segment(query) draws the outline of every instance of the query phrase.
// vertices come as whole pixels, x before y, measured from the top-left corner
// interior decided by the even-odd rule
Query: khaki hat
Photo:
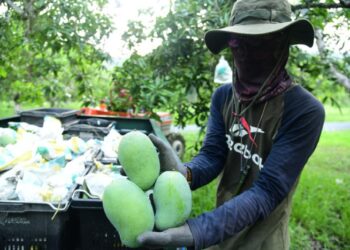
[[[312,25],[307,19],[299,19],[292,21],[291,16],[292,12],[291,7],[287,0],[237,0],[233,6],[230,19],[230,26],[220,29],[209,30],[205,35],[205,42],[208,48],[212,53],[216,54],[227,47],[231,34],[255,36],[265,35],[284,30],[289,30],[290,44],[303,44],[312,47],[314,40],[314,30]]]

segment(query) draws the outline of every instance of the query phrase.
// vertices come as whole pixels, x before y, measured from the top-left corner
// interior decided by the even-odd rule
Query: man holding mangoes
[[[229,27],[208,31],[205,36],[205,42],[210,51],[216,54],[226,48],[231,49],[235,71],[232,84],[221,85],[213,95],[205,140],[199,154],[190,162],[183,164],[169,146],[154,136],[149,136],[160,152],[161,170],[178,170],[187,178],[193,191],[220,176],[217,194],[217,209],[194,218],[188,219],[185,225],[160,232],[146,232],[138,237],[138,241],[145,246],[174,247],[188,246],[197,249],[253,249],[280,250],[289,248],[288,223],[291,207],[291,201],[303,168],[318,142],[324,121],[324,110],[321,104],[308,92],[292,80],[285,68],[288,60],[290,45],[303,44],[311,47],[314,39],[314,30],[309,21],[302,19],[291,21],[291,8],[287,0],[237,0],[233,6]]]

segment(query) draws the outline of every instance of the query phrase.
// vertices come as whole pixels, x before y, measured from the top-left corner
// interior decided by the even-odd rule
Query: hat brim
[[[308,20],[304,19],[297,19],[297,20],[288,22],[278,23],[268,23],[246,24],[238,24],[233,26],[229,26],[221,29],[216,29],[208,31],[205,35],[205,42],[208,48],[212,53],[217,54],[228,46],[228,41],[231,34],[243,35],[252,36],[257,36],[269,34],[288,29],[290,34],[290,44],[303,44],[312,47],[314,40],[314,30],[312,24]]]

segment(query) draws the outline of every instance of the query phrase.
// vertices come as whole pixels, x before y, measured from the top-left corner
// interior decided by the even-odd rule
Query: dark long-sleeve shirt
[[[300,86],[295,86],[274,101],[272,105],[276,106],[276,112],[270,117],[281,117],[274,123],[275,131],[270,137],[271,144],[264,156],[260,156],[262,160],[258,173],[248,188],[231,198],[227,199],[214,210],[203,214],[196,218],[187,220],[194,237],[196,249],[201,249],[218,243],[238,233],[246,227],[266,218],[289,193],[295,183],[308,159],[317,145],[324,121],[324,110],[322,105],[310,94]],[[192,181],[191,188],[195,189],[208,183],[219,175],[226,168],[230,168],[234,160],[228,159],[230,151],[243,154],[243,150],[238,149],[244,144],[234,143],[235,138],[229,140],[230,125],[227,118],[230,112],[223,112],[231,102],[227,101],[232,99],[232,85],[223,85],[213,94],[210,115],[207,128],[207,133],[202,147],[198,155],[190,162],[185,165],[192,170]],[[269,128],[267,120],[265,127],[255,128],[256,133],[260,132],[261,136],[267,136]],[[253,147],[246,147],[247,156],[253,156]],[[264,140],[258,146],[264,149]],[[257,153],[254,158],[260,159]],[[256,159],[254,163],[260,163]],[[262,106],[263,104],[255,104]]]

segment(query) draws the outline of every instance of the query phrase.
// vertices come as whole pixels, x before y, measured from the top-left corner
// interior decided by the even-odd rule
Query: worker
[[[210,112],[205,139],[198,155],[189,162],[182,163],[168,145],[155,136],[149,136],[159,151],[162,170],[178,170],[187,178],[192,191],[207,184],[219,176],[216,208],[197,217],[188,219],[184,225],[161,232],[145,232],[138,237],[139,242],[145,246],[162,247],[179,247],[183,246],[196,249],[241,249],[281,250],[289,249],[288,221],[291,213],[292,199],[305,164],[316,148],[323,126],[325,113],[322,104],[306,90],[295,82],[286,70],[290,46],[298,43],[312,47],[314,39],[314,30],[311,23],[305,19],[291,20],[291,7],[287,0],[237,0],[233,6],[229,27],[212,30],[206,33],[205,42],[209,50],[215,55],[224,49],[229,49],[232,53],[232,62],[234,71],[232,84],[220,85],[212,96]]]

